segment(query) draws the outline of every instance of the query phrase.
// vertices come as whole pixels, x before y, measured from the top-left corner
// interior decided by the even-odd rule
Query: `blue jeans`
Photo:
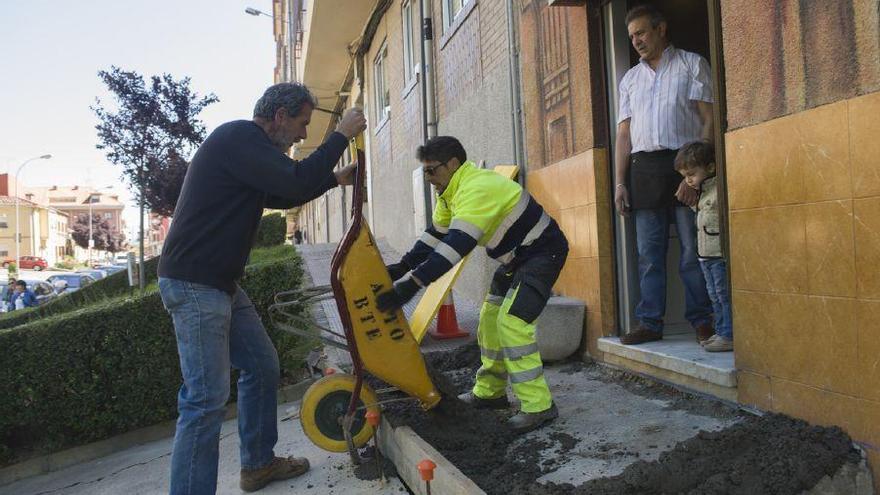
[[[695,214],[690,208],[682,207],[656,209],[634,209],[636,227],[641,299],[636,308],[636,316],[640,323],[651,330],[663,333],[663,317],[666,311],[666,286],[667,282],[666,265],[669,227],[674,214],[681,251],[679,271],[685,290],[685,318],[695,327],[712,321],[712,308],[705,281],[697,257]]]
[[[712,302],[714,315],[715,329],[716,334],[729,340],[733,339],[731,301],[728,289],[726,260],[722,259],[700,259],[699,261],[705,278],[709,296]]]
[[[170,493],[191,495],[214,494],[216,490],[219,456],[220,429],[225,417],[225,405],[229,399],[231,366],[241,370],[238,386],[238,427],[242,469],[253,469],[267,466],[274,458],[273,448],[277,440],[277,390],[280,379],[280,371],[277,353],[246,293],[238,287],[234,296],[210,286],[160,277],[159,286],[163,304],[173,318],[183,380],[178,396],[178,416],[171,463]]]

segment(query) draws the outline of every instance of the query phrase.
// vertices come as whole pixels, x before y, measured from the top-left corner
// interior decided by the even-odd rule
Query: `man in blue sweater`
[[[213,494],[216,490],[219,455],[219,435],[230,390],[230,367],[241,370],[238,386],[238,415],[241,467],[240,487],[246,491],[256,491],[272,481],[301,475],[309,469],[308,459],[276,457],[273,449],[277,439],[277,389],[280,377],[279,363],[276,351],[246,293],[236,283],[242,275],[264,208],[291,208],[308,202],[335,186],[353,184],[353,164],[333,172],[350,139],[364,130],[367,124],[360,109],[351,109],[344,114],[332,135],[307,158],[297,163],[286,155],[292,145],[306,137],[306,130],[317,101],[305,86],[297,83],[281,83],[268,88],[255,107],[253,120],[230,121],[213,131],[195,153],[186,175],[158,268],[160,295],[174,322],[183,381],[178,397],[179,413],[171,463],[170,494]]]

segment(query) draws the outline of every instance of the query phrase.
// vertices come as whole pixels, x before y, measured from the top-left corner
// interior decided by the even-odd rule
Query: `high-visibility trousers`
[[[508,380],[521,405],[521,411],[529,413],[542,412],[552,406],[552,396],[543,374],[543,367],[535,336],[535,321],[543,310],[550,296],[552,288],[564,264],[567,253],[566,249],[557,254],[536,255],[518,263],[514,268],[504,264],[495,273],[487,296],[481,310],[478,334],[482,367],[478,370],[473,392],[476,397],[487,399],[496,398],[505,394]]]

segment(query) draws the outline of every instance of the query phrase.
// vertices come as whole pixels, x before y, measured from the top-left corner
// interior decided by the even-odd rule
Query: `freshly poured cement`
[[[599,367],[576,363],[546,372],[562,416],[556,422],[536,432],[517,437],[509,431],[504,422],[515,410],[499,412],[473,409],[453,399],[445,399],[442,407],[426,413],[406,402],[388,404],[384,414],[394,425],[407,424],[489,494],[650,494],[683,493],[753,494],[762,493],[796,494],[814,486],[824,475],[833,475],[844,463],[860,461],[849,437],[839,429],[817,427],[783,416],[747,417],[713,401],[693,397],[668,388]],[[438,386],[447,398],[471,388],[480,352],[473,346],[456,351],[428,354],[427,360]]]

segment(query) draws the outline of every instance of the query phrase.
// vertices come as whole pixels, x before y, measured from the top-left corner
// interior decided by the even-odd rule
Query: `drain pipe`
[[[519,54],[518,31],[515,25],[515,20],[513,2],[507,1],[507,8],[508,45],[509,67],[509,94],[511,109],[511,119],[514,150],[514,158],[520,169],[518,180],[521,185],[525,186],[527,167],[524,151],[521,103],[521,88],[519,74]]]
[[[421,61],[420,65],[421,79],[421,98],[423,142],[437,135],[437,124],[435,110],[435,101],[433,47],[433,27],[431,13],[431,0],[421,0],[419,4],[419,13],[421,21]],[[425,217],[426,229],[432,225],[432,210],[433,210],[431,185],[427,180],[423,180],[423,192],[425,207]]]

